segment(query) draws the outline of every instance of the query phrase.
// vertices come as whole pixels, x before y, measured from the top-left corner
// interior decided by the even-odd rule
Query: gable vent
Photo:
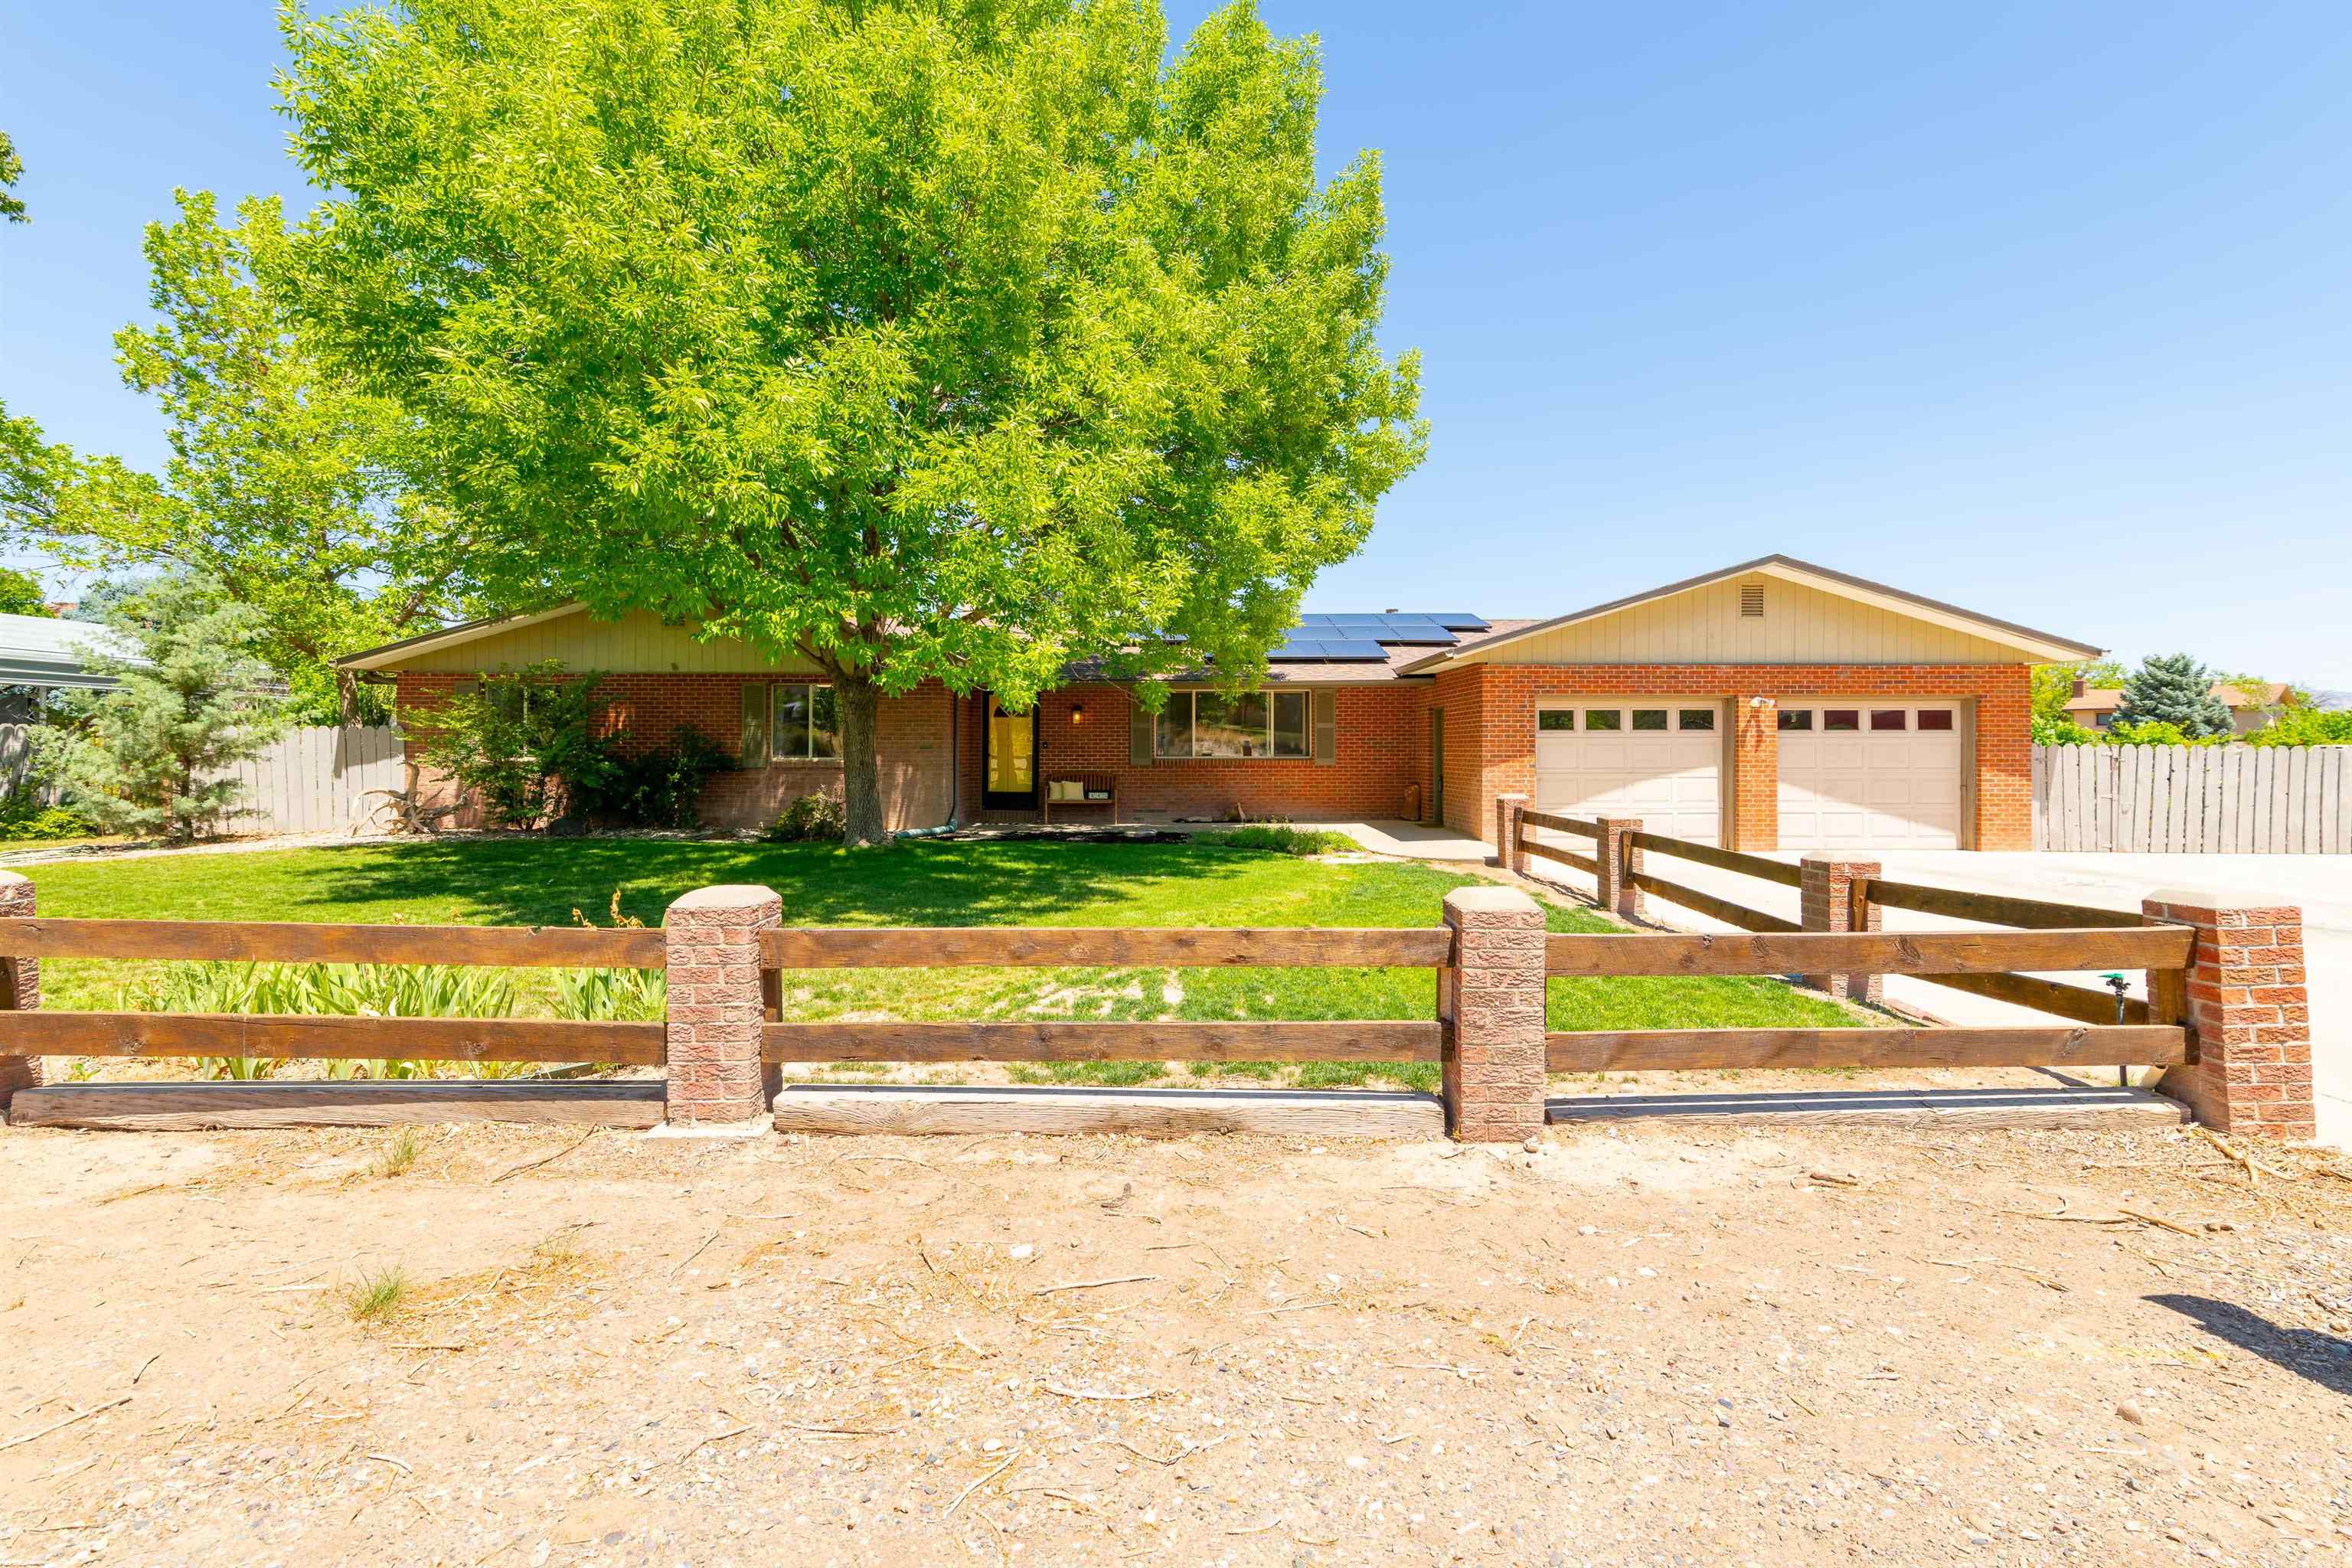
[[[1761,618],[1764,615],[1764,584],[1759,581],[1743,583],[1740,586],[1740,614],[1743,618]]]

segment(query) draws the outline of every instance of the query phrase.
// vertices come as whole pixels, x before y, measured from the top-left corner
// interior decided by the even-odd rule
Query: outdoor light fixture
[[[1085,709],[1082,703],[1074,703],[1071,710],[1070,721],[1074,726],[1082,724],[1085,717]]]

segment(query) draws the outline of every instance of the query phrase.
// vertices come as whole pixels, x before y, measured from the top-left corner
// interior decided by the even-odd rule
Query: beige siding
[[[2021,661],[2018,649],[1960,631],[1776,577],[1761,577],[1765,614],[1759,618],[1740,616],[1741,581],[1725,580],[1519,640],[1487,656],[1487,661],[1501,664],[1656,663],[1816,664],[1863,663],[2010,664]]]
[[[474,672],[553,659],[572,669],[630,673],[805,672],[814,668],[803,659],[771,660],[737,638],[698,641],[691,629],[668,626],[651,614],[631,611],[615,623],[594,620],[584,610],[515,628],[399,661],[398,668],[424,672]]]

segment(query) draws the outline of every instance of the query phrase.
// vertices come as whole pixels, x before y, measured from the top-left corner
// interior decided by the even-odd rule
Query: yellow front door
[[[1034,712],[1012,714],[992,700],[990,707],[985,787],[988,796],[1018,796],[1025,799],[1034,796]]]

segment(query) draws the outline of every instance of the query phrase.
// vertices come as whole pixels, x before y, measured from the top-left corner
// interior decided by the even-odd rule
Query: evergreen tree
[[[74,724],[43,732],[37,741],[41,765],[65,788],[70,803],[112,831],[161,831],[176,841],[193,840],[235,813],[242,786],[226,770],[261,752],[283,729],[282,704],[264,689],[274,672],[253,649],[264,630],[259,611],[229,600],[215,584],[185,576],[159,579],[112,607],[106,624],[117,635],[107,643],[93,639],[84,655],[87,667],[118,680],[116,688],[79,701]]]
[[[2185,653],[2169,656],[2150,656],[2125,683],[2116,724],[2172,724],[2191,740],[2229,735],[2234,728],[2227,703],[2212,693],[2213,675],[2191,656]]]

